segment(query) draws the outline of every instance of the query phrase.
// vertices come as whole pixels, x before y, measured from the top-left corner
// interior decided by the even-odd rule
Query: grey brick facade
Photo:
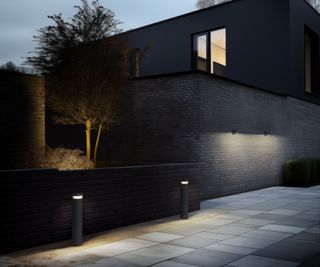
[[[320,106],[290,97],[267,92],[244,85],[202,73],[185,73],[180,74],[137,79],[133,83],[134,97],[131,124],[126,130],[131,129],[131,159],[137,162],[145,161],[152,162],[201,162],[201,198],[205,199],[282,184],[282,165],[287,159],[310,157],[320,157]],[[232,135],[232,130],[236,131],[236,135]],[[116,136],[123,136],[118,131]]]

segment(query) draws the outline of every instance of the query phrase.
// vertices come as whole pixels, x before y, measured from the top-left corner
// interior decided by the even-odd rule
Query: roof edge
[[[216,5],[210,7],[197,10],[187,13],[183,14],[173,17],[156,22],[149,24],[136,28],[126,31],[120,33],[114,36],[118,36],[120,35],[129,33],[144,29],[145,28],[151,27],[156,25],[164,23],[185,17],[212,9],[214,9],[222,7],[228,5],[233,4],[237,2],[244,1],[242,0],[233,0],[229,1]]]

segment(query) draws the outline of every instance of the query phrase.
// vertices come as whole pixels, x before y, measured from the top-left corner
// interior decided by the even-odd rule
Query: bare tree
[[[311,6],[312,5],[315,9],[316,10],[320,13],[320,0],[307,0],[308,4],[309,2]]]
[[[61,63],[61,57],[64,50],[74,47],[80,44],[86,43],[104,38],[120,32],[122,31],[116,27],[121,23],[115,19],[115,15],[111,10],[107,9],[100,5],[99,0],[92,1],[91,7],[86,0],[81,0],[82,4],[81,6],[75,6],[77,11],[70,22],[66,21],[62,18],[62,14],[47,16],[53,21],[53,25],[47,26],[38,30],[39,34],[33,38],[38,44],[32,56],[26,58],[25,64],[33,66],[38,72],[45,74],[50,73],[57,65]]]
[[[98,130],[95,144],[93,160],[95,167],[97,160],[97,153],[102,130],[109,128],[114,124],[120,122],[125,111],[126,93],[124,84],[127,76],[126,56],[128,51],[125,39],[115,38],[109,38],[99,42],[95,42],[71,49],[67,51],[62,58],[63,62],[57,69],[48,76],[47,92],[48,96],[48,103],[54,113],[54,120],[57,124],[66,125],[72,125],[81,124],[85,126],[87,159],[91,160],[91,132],[93,128]]]
[[[232,1],[230,0],[198,0],[196,4],[196,7],[199,9],[207,8],[211,6],[217,5],[225,2]]]
[[[117,27],[120,23],[115,17],[114,13],[100,5],[99,0],[93,0],[91,6],[88,4],[87,0],[81,0],[82,6],[75,6],[77,11],[70,21],[65,21],[60,14],[48,17],[53,20],[53,25],[42,28],[38,31],[39,35],[33,37],[38,44],[33,55],[27,58],[25,63],[32,66],[41,73],[45,74],[48,82],[46,87],[49,103],[55,114],[54,121],[59,124],[84,124],[86,128],[86,148],[87,158],[91,160],[91,130],[97,125],[102,125],[97,128],[102,128],[106,125],[110,124],[114,120],[114,114],[110,115],[106,115],[106,111],[112,108],[98,109],[103,106],[101,101],[106,100],[104,107],[108,106],[111,97],[105,98],[102,93],[109,92],[108,89],[115,88],[118,81],[114,78],[122,75],[122,72],[115,73],[122,65],[117,62],[121,61],[123,45],[112,45],[110,41],[101,51],[105,51],[105,54],[92,50],[93,44],[88,46],[86,49],[82,45],[108,37],[121,32]],[[102,58],[105,60],[105,63],[110,65],[103,65]],[[97,133],[100,139],[101,130]],[[103,79],[98,78],[98,73]],[[96,148],[99,142],[96,142]],[[99,54],[101,58],[97,58]]]

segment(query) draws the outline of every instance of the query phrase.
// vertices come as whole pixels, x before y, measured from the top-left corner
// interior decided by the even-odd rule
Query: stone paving
[[[190,220],[181,220],[177,217],[171,217],[88,236],[83,246],[77,247],[70,246],[69,242],[62,242],[5,255],[0,258],[0,266],[41,266],[120,267],[150,266],[159,267],[214,267],[218,266],[249,267],[259,267],[272,266],[280,267],[303,266],[320,266],[320,186],[308,188],[298,188],[276,187],[210,200],[203,202],[201,210],[190,214]]]

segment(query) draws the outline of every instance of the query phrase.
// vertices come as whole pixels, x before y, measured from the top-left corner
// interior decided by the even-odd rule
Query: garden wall
[[[0,171],[0,210],[1,214],[0,227],[0,253],[12,251],[71,238],[71,202],[73,193],[82,192],[84,196],[84,234],[88,234],[173,215],[179,214],[180,198],[180,180],[190,180],[189,189],[189,210],[196,210],[200,208],[199,189],[199,169],[197,164],[168,164],[166,165],[116,168],[79,171],[36,170],[6,171]]]

